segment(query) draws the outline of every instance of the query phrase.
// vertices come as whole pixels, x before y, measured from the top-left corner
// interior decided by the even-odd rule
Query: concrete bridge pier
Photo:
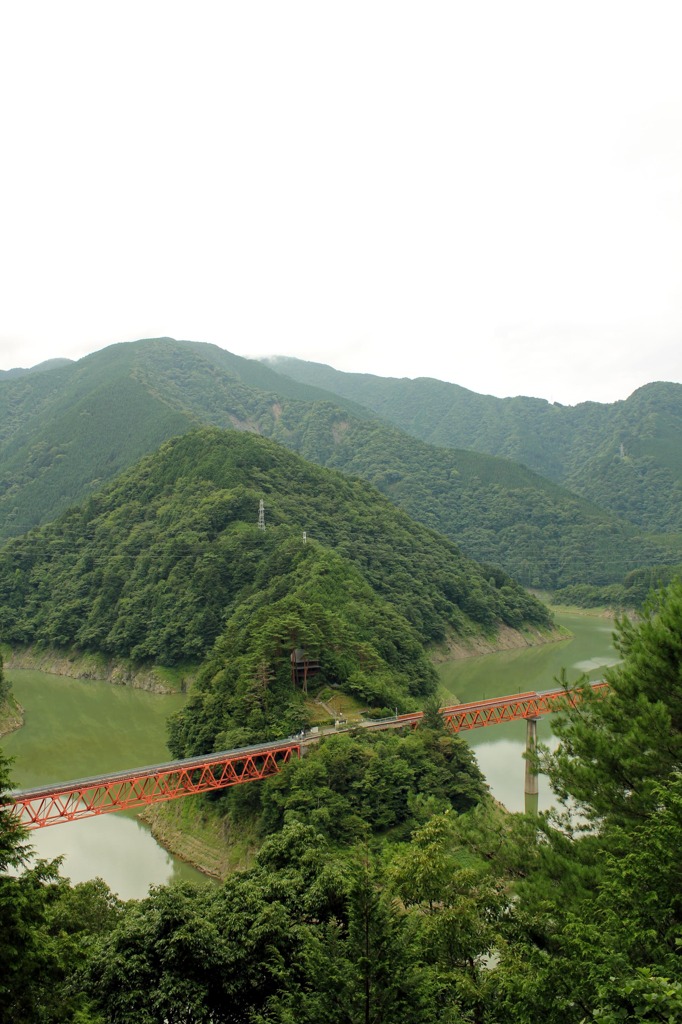
[[[537,727],[538,717],[533,718],[527,718],[525,773],[524,795],[525,813],[537,815],[538,811],[538,775],[533,769],[530,757],[534,754],[537,744]]]

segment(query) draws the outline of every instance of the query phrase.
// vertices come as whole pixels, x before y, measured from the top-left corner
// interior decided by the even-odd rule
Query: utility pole
[[[263,499],[260,499],[259,508],[258,527],[261,531],[265,531],[265,508]]]

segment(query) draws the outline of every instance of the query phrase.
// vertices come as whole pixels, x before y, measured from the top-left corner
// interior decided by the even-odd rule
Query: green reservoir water
[[[569,682],[574,682],[585,672],[593,681],[602,677],[604,668],[617,663],[618,657],[612,643],[614,624],[612,619],[580,614],[556,614],[556,621],[570,630],[574,637],[557,643],[488,655],[439,665],[443,699],[453,703],[471,701],[520,692],[549,689],[557,685],[557,678],[564,669]],[[511,811],[523,811],[526,731],[526,722],[516,722],[468,731],[461,734],[474,749],[480,766],[495,797]],[[551,716],[544,716],[538,723],[538,741],[552,745]],[[539,777],[539,804],[541,809],[550,806],[551,794],[545,780]]]
[[[4,753],[16,759],[11,774],[18,789],[167,760],[166,718],[186,700],[182,695],[161,696],[101,682],[77,680],[30,671],[8,670],[16,697],[26,710],[26,726],[1,740]],[[39,857],[64,857],[63,873],[76,882],[100,875],[125,899],[145,896],[149,886],[185,879],[206,881],[202,874],[163,851],[134,813],[122,812],[36,830],[30,836]],[[444,701],[452,703],[517,692],[550,689],[563,668],[571,681],[585,671],[594,679],[618,659],[612,644],[613,621],[582,614],[561,614],[556,620],[570,629],[574,638],[553,644],[448,663],[439,667]],[[525,722],[469,731],[461,734],[471,743],[494,796],[510,810],[523,811]],[[551,743],[550,715],[538,722],[538,739]],[[551,795],[540,779],[540,806],[548,806]]]
[[[18,789],[169,760],[166,744],[166,721],[170,713],[183,706],[185,695],[158,695],[96,681],[70,679],[27,670],[7,670],[15,695],[26,711],[24,727],[1,739],[4,754],[13,758],[12,779]],[[149,885],[184,880],[205,881],[205,876],[163,850],[134,812],[120,812],[35,830],[29,835],[38,857],[50,858],[64,856],[62,873],[76,883],[99,875],[125,899],[146,896]]]

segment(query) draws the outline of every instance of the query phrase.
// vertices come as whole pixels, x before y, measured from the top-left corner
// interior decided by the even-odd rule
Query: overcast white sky
[[[31,365],[54,356],[78,357],[115,342],[162,335],[214,343],[243,356],[282,354],[330,363],[339,369],[395,376],[432,376],[497,396],[529,394],[567,403],[616,400],[651,380],[682,380],[682,8],[679,3],[627,0],[412,2],[257,0],[191,2],[120,0],[115,4],[49,0],[0,6],[0,368]]]

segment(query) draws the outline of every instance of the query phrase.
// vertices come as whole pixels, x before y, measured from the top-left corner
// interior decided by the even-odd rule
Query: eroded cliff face
[[[465,638],[453,635],[443,644],[431,652],[433,661],[436,665],[446,661],[462,659],[509,650],[519,649],[541,645],[567,639],[571,635],[564,627],[554,626],[547,628],[528,627],[522,630],[517,630],[502,624],[495,634],[487,637],[481,635]]]
[[[128,686],[160,694],[167,694],[187,690],[193,678],[193,672],[175,674],[173,684],[163,679],[161,670],[153,666],[141,668],[121,660],[107,658],[73,651],[69,652],[30,647],[17,648],[5,654],[5,668],[28,669],[79,679],[94,679],[109,682],[116,685]]]

